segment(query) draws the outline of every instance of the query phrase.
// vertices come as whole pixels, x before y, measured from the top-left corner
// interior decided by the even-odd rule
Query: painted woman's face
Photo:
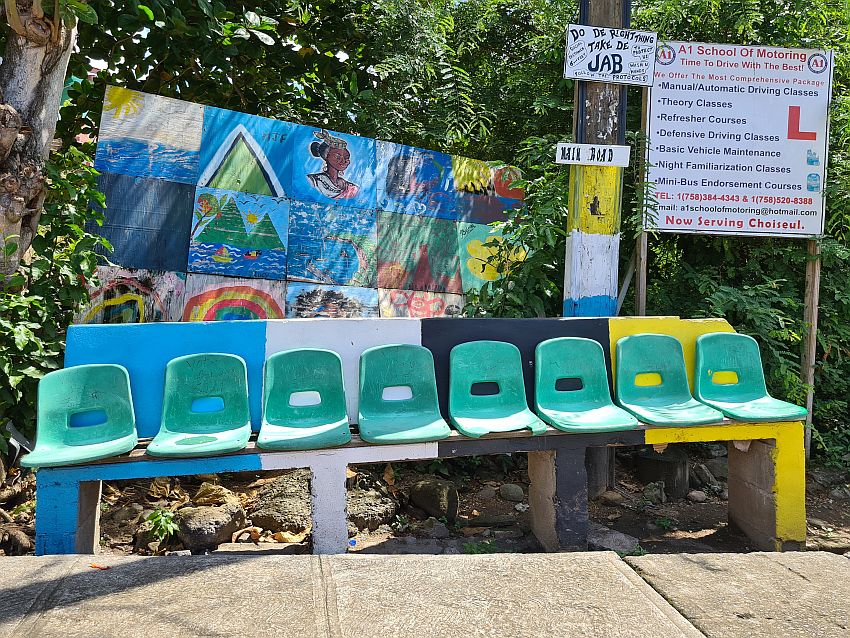
[[[350,152],[344,148],[331,148],[327,154],[326,161],[329,167],[333,168],[340,172],[344,171],[350,164]]]

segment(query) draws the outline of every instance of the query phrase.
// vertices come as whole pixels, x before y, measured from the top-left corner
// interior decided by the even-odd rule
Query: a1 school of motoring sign
[[[832,51],[677,42],[669,42],[658,46],[654,84],[649,94],[647,171],[649,181],[655,184],[656,210],[646,213],[646,226],[664,232],[680,232],[797,237],[821,236],[824,225],[824,181],[827,158],[828,114],[832,75]]]

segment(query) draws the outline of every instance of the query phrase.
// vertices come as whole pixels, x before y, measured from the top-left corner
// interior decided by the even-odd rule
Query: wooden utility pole
[[[587,166],[575,165],[571,167],[570,188],[570,219],[568,231],[563,312],[563,316],[613,316],[617,310],[621,199],[623,168],[614,166]],[[626,86],[616,84],[576,81],[575,86],[573,134],[575,143],[594,144],[625,144]],[[631,0],[580,0],[579,23],[588,26],[626,28],[630,26]],[[588,491],[590,497],[598,495],[614,482],[613,448],[588,448],[586,463],[588,474]]]
[[[817,345],[817,333],[819,294],[821,266],[820,247],[818,240],[808,240],[807,245],[808,259],[806,267],[806,279],[804,315],[804,322],[806,326],[806,335],[802,360],[801,373],[802,380],[808,387],[805,406],[809,412],[806,418],[805,441],[806,458],[810,457],[811,447],[811,437],[812,415],[814,392],[814,379]]]

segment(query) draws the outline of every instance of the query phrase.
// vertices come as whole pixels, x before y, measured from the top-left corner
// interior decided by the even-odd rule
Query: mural
[[[231,278],[210,275],[189,274],[186,281],[185,304],[182,315],[182,321],[203,321],[265,319],[283,319],[285,314],[286,283],[281,281]]]
[[[286,247],[289,219],[289,202],[284,199],[217,189],[197,187],[188,257],[188,268],[190,272],[209,273],[269,279],[284,279],[286,275]]]
[[[523,207],[524,189],[511,187],[514,181],[521,179],[521,172],[514,167],[504,166],[493,169],[485,162],[453,155],[452,162],[456,196],[457,216],[461,221],[488,224],[494,221],[501,221],[506,218],[504,211]]]
[[[287,148],[291,196],[295,200],[373,209],[376,207],[375,175],[375,140],[368,138],[332,132],[305,126],[293,125]]]
[[[501,275],[497,268],[488,262],[490,258],[499,254],[503,240],[501,231],[493,227],[486,225],[460,222],[458,226],[458,238],[460,258],[461,274],[464,291],[479,290],[485,282],[498,280]],[[500,257],[507,260],[508,264],[519,261],[523,261],[526,257],[526,251],[520,248],[514,248],[510,255],[502,253]]]
[[[463,292],[458,253],[457,223],[442,219],[380,212],[378,216],[378,285],[382,288],[409,290],[423,290],[461,294]]]
[[[104,222],[102,227],[91,221],[87,227],[90,232],[101,235],[111,243],[114,252],[98,250],[109,257],[110,261],[128,268],[155,270],[184,271],[186,267],[186,259],[192,213],[194,186],[157,179],[103,173],[97,177],[98,189],[105,194],[107,207],[104,211]]]
[[[141,177],[154,177],[193,185],[198,177],[199,155],[204,106],[170,98],[153,95],[109,85],[105,93],[95,164],[97,170]]]
[[[460,316],[464,305],[464,295],[431,292],[425,291],[397,290],[379,289],[379,304],[381,317],[407,317],[414,318],[453,317]]]
[[[200,168],[199,186],[251,193],[272,197],[286,197],[284,176],[287,156],[286,141],[295,124],[213,107],[206,107],[203,125],[203,136],[200,155]]]
[[[298,202],[292,202],[290,215],[288,277],[292,280],[320,283],[368,287],[375,287],[377,280],[376,247],[376,213],[372,211]]]
[[[456,219],[455,191],[451,157],[445,154],[378,140],[377,145],[377,200],[379,209],[387,211],[452,219]]]
[[[186,276],[182,273],[127,269],[111,266],[98,266],[96,276],[99,284],[87,283],[90,299],[89,303],[80,310],[74,319],[74,323],[89,324],[138,323],[180,320],[183,306]]]
[[[341,286],[331,286],[302,283],[290,283],[287,290],[286,313],[287,318],[332,318],[379,317],[377,289],[369,288],[364,288]]]

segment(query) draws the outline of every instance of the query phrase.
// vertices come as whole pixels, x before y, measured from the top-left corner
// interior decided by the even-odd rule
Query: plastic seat
[[[85,463],[123,454],[133,449],[138,444],[128,371],[123,366],[111,364],[93,364],[72,367],[51,372],[41,379],[38,386],[37,423],[37,436],[35,449],[20,460],[23,467],[52,467]]]
[[[449,414],[452,424],[464,435],[477,438],[490,433],[530,429],[533,434],[543,434],[548,427],[528,408],[525,391],[520,353],[517,347],[507,342],[482,340],[455,345],[450,354],[450,377]],[[489,394],[473,394],[476,384],[488,384],[496,392]]]
[[[296,349],[277,353],[268,358],[265,364],[263,403],[263,419],[257,441],[258,447],[271,450],[303,450],[325,448],[343,445],[352,440],[348,424],[341,358],[336,352],[320,349]],[[312,393],[312,397],[301,393]]]
[[[359,419],[360,437],[367,442],[381,444],[411,443],[440,440],[449,436],[452,432],[439,411],[433,357],[429,349],[416,345],[400,344],[374,347],[364,351],[360,358]]]
[[[702,425],[720,422],[724,419],[722,413],[694,399],[690,394],[682,346],[679,340],[669,335],[657,334],[639,334],[621,338],[616,345],[617,366],[616,391],[618,403],[645,423],[660,426],[679,426]]]
[[[696,373],[693,393],[697,399],[717,409],[730,418],[745,421],[763,421],[800,420],[805,418],[808,412],[805,408],[771,397],[767,392],[758,343],[751,336],[735,333],[713,333],[700,336],[697,340],[696,351]]]
[[[190,457],[216,455],[239,451],[246,446],[251,432],[246,366],[243,358],[230,354],[209,353],[182,356],[171,360],[166,366],[163,408],[160,430],[146,450],[149,455],[161,457]]]
[[[541,342],[536,348],[535,383],[535,409],[540,418],[557,429],[568,432],[602,432],[634,429],[638,424],[637,418],[613,404],[609,387],[604,352],[600,343],[590,339],[574,337],[562,337]],[[575,379],[580,387],[574,390],[560,390],[556,387],[561,379]]]

